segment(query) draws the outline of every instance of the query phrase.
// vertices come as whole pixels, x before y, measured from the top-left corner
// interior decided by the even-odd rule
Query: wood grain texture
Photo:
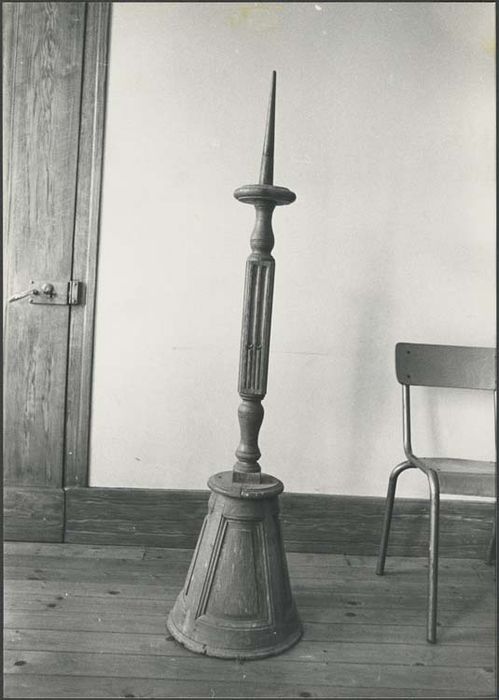
[[[111,4],[106,2],[87,3],[85,27],[85,41],[79,146],[72,279],[84,281],[85,289],[84,304],[71,307],[68,365],[65,447],[64,486],[86,486],[88,482],[88,451],[95,295],[100,207],[106,88]]]
[[[472,689],[478,694],[493,693],[493,667],[486,663],[480,667],[462,667],[403,665],[385,662],[382,668],[375,662],[307,661],[306,663],[288,660],[281,656],[266,665],[263,661],[243,664],[235,662],[225,662],[222,667],[219,660],[208,657],[186,657],[179,653],[168,664],[163,657],[150,654],[101,653],[83,652],[19,650],[4,648],[4,669],[7,674],[38,675],[95,676],[121,678],[211,681],[217,676],[227,681],[259,684],[263,689],[269,684],[287,685],[292,688],[299,683],[326,687],[333,686],[362,688],[379,686],[393,688],[416,686],[438,694],[440,688],[454,691],[461,696]]]
[[[98,559],[102,558],[107,559],[117,558],[123,561],[132,560],[141,560],[146,557],[146,548],[134,546],[85,546],[66,544],[64,548],[64,557],[67,567],[69,558]],[[61,555],[60,547],[56,544],[29,542],[17,543],[19,542],[4,542],[4,556],[21,556],[54,557],[59,558]],[[190,554],[190,550],[178,550],[178,553],[186,559]],[[154,548],[147,551],[151,558],[156,558]],[[164,550],[158,550],[160,553]]]
[[[8,487],[4,489],[4,540],[36,540],[40,542],[48,541],[55,542],[63,542],[64,494],[62,489],[23,488]]]
[[[87,632],[79,630],[23,629],[5,628],[4,645],[7,650],[29,650],[38,649],[46,651],[97,653],[146,654],[152,656],[174,657],[193,659],[188,650],[169,639],[163,630],[157,634],[143,634],[104,632]],[[383,664],[389,656],[391,664],[406,666],[408,657],[412,654],[414,661],[424,662],[429,666],[438,666],[478,668],[494,664],[494,651],[492,647],[471,646],[442,646],[436,649],[435,654],[429,654],[423,645],[418,645],[415,650],[411,644],[391,644],[387,646],[369,642],[363,648],[364,654],[369,657],[371,663]],[[336,641],[323,642],[304,640],[286,652],[282,660],[288,662],[336,662],[355,663],[360,659],[356,643]]]
[[[269,683],[263,686],[259,684],[212,680],[208,681],[177,681],[158,679],[140,679],[132,678],[120,679],[85,676],[47,676],[41,675],[19,676],[6,676],[5,685],[6,697],[15,697],[28,698],[32,697],[91,698],[139,697],[150,698],[185,698],[189,697],[224,698],[273,697],[288,698],[331,697],[376,698],[428,698],[428,690],[416,688],[362,688],[361,692],[357,687],[319,686],[307,683],[297,682],[292,686],[276,683]],[[456,691],[451,689],[439,689],[437,697],[456,698]],[[495,694],[485,694],[470,689],[468,697],[494,698]]]
[[[289,555],[291,577],[304,625],[303,641],[277,657],[243,663],[194,655],[175,643],[165,630],[165,619],[180,581],[184,578],[192,556],[192,550],[16,543],[6,545],[4,650],[5,697],[493,697],[495,658],[494,599],[494,570],[477,560],[450,558],[442,562],[442,584],[446,589],[437,646],[425,642],[425,596],[414,595],[415,588],[426,581],[426,558],[395,560],[404,569],[402,576],[376,577],[374,557],[295,553]],[[136,583],[141,574],[148,583]]]
[[[85,489],[67,488],[66,493],[66,525],[65,542],[83,542],[99,544],[156,544],[160,546],[175,546],[191,548],[195,546],[207,508],[209,491],[191,491],[107,488],[94,487]]]
[[[279,510],[277,493],[265,498],[236,498],[214,491],[210,498],[208,510],[184,584],[167,619],[167,627],[175,639],[193,651],[211,656],[225,658],[254,659],[279,654],[297,642],[302,634],[302,627],[292,594],[278,515]]]
[[[65,543],[64,558],[89,559],[119,559],[124,562],[131,560],[155,561],[160,562],[167,557],[169,563],[174,562],[190,563],[192,556],[192,550],[179,548],[167,549],[150,546],[116,545],[86,545]],[[290,566],[298,566],[300,570],[335,569],[364,567],[368,558],[362,555],[330,554],[320,554],[309,552],[290,552],[287,557]],[[29,542],[4,542],[4,553],[10,556],[33,555],[59,558],[61,554],[59,544]],[[449,570],[459,565],[460,575],[464,571],[480,577],[490,572],[490,566],[480,559],[449,558],[442,560],[440,570]],[[393,556],[392,560],[400,570],[411,571],[427,570],[428,564],[425,558],[413,558]]]
[[[255,222],[250,241],[251,253],[246,263],[240,350],[238,391],[242,399],[238,412],[241,437],[236,452],[237,461],[233,468],[233,481],[238,482],[260,482],[261,468],[257,461],[260,456],[258,437],[264,413],[261,401],[265,397],[267,386],[274,282],[275,262],[271,254],[274,244],[272,217],[275,206],[291,203],[296,198],[295,194],[285,188],[273,186],[276,92],[276,72],[273,70],[260,173],[259,184],[243,186],[234,192],[234,198],[255,205]]]
[[[67,576],[61,576],[61,580],[45,580],[42,574],[35,570],[19,572],[20,577],[6,580],[5,589],[15,609],[43,612],[53,608],[61,612],[74,612],[83,608],[97,612],[118,612],[126,606],[129,613],[140,602],[145,614],[165,614],[172,606],[178,594],[178,582],[175,588],[160,581],[142,583],[122,580],[87,580],[81,575],[81,582],[76,583]],[[388,586],[383,587],[369,579],[369,584],[359,585],[355,593],[345,590],[345,584],[331,579],[328,590],[314,590],[306,584],[302,586],[293,581],[292,588],[299,608],[317,608],[322,611],[326,604],[351,612],[347,617],[356,617],[356,610],[385,610],[389,608],[402,614],[405,609],[420,610],[424,608],[426,599],[424,578],[409,585],[402,585],[403,576],[399,574],[390,578]],[[444,588],[440,609],[460,616],[470,610],[481,612],[490,611],[490,605],[486,600],[483,589],[460,589],[456,586]],[[315,620],[313,627],[322,635],[320,621]],[[493,634],[493,628],[481,632],[491,638]],[[374,641],[379,640],[374,629]]]
[[[486,461],[443,458],[418,458],[418,462],[437,473],[440,487],[440,493],[467,495],[477,497],[483,496],[488,497],[494,497],[496,493],[496,463]]]
[[[398,381],[403,384],[435,387],[462,388],[492,390],[496,389],[496,349],[491,347],[454,346],[423,344],[400,343],[396,344],[396,371]]]
[[[17,28],[9,45],[9,74],[4,77],[10,103],[9,131],[4,134],[8,158],[5,188],[7,194],[5,235],[6,291],[8,296],[28,288],[31,279],[62,280],[70,278],[74,216],[85,4],[81,3],[14,3],[6,12],[14,14],[8,25]],[[4,476],[7,485],[62,486],[62,474],[68,328],[68,307],[31,305],[25,300],[8,305],[5,315],[5,433]]]
[[[178,581],[182,582],[189,562],[187,558],[169,559],[167,563],[161,559],[154,559],[139,557],[135,559],[107,558],[97,555],[95,548],[89,547],[96,557],[89,571],[88,558],[37,555],[36,570],[45,581],[55,580],[59,577],[74,575],[78,570],[86,580],[111,580],[117,578],[124,582],[140,581],[144,584],[165,579],[166,575],[174,587]],[[414,560],[406,558],[393,558],[393,571],[397,571],[401,586],[415,585],[415,579],[423,581],[427,567],[411,565]],[[485,571],[471,568],[459,570],[459,590],[480,590],[490,575],[490,567]],[[32,554],[12,554],[4,552],[4,575],[13,567],[12,578],[20,578],[32,568]],[[289,568],[297,585],[303,582],[314,587],[320,583],[316,567],[304,564],[289,563]],[[340,563],[321,567],[320,574],[321,579],[327,579],[328,583],[344,583],[352,574],[349,567]],[[447,567],[445,562],[441,569],[441,586],[458,587],[448,574],[456,567]],[[389,584],[381,579],[376,581],[379,591]],[[139,575],[136,562],[141,561]],[[71,545],[80,548],[84,545]]]
[[[133,544],[162,547],[194,547],[207,511],[209,491],[188,491],[107,488],[93,487],[88,489],[68,489],[66,493],[67,522],[65,540],[74,543],[125,545]],[[317,552],[344,553],[354,555],[376,555],[378,552],[385,499],[378,498],[285,493],[280,496],[281,521],[285,547],[288,552]],[[491,503],[469,502],[442,500],[440,557],[484,558],[495,508]],[[418,499],[398,499],[395,504],[389,556],[426,556],[428,532],[428,503]]]
[[[269,252],[273,241],[270,237],[272,231],[270,217],[271,211],[265,220],[262,215],[262,210],[257,210],[258,217],[257,222],[264,231],[260,236],[262,240],[267,241],[267,248],[264,252],[260,251],[253,253],[246,262],[243,316],[238,389],[241,395],[262,397],[266,394],[270,343],[270,335],[274,281],[275,263]]]
[[[4,137],[2,153],[3,175],[3,201],[4,205],[2,210],[4,235],[6,235],[11,198],[12,179],[10,173],[12,157],[13,141],[8,142],[7,135],[12,133],[14,119],[12,110],[13,102],[13,91],[9,89],[9,83],[15,83],[16,52],[18,37],[19,13],[14,2],[3,2],[2,7],[2,111],[2,124]],[[3,298],[7,299],[7,275],[3,275]]]
[[[58,605],[57,596],[45,596],[37,611],[31,603],[24,608],[21,596],[9,593],[9,610],[5,612],[4,619],[5,627],[18,629],[65,630],[69,629],[93,632],[114,632],[126,634],[164,634],[164,616],[167,612],[168,605],[164,605],[162,609],[133,611],[123,615],[123,608],[110,610],[103,603],[100,609],[84,605],[80,599],[80,608],[75,606],[62,608]],[[419,635],[424,635],[425,620],[418,608],[391,608],[357,607],[353,613],[352,606],[337,606],[325,609],[312,606],[308,607],[302,605],[300,609],[301,615],[306,621],[340,625],[346,622],[360,626],[361,630],[372,629],[381,624],[386,625],[419,628]],[[494,634],[494,620],[488,605],[488,609],[477,609],[473,603],[468,603],[467,607],[460,610],[455,608],[441,611],[440,616],[441,628],[458,627],[490,629],[490,635]],[[48,604],[55,604],[55,608],[48,608]]]

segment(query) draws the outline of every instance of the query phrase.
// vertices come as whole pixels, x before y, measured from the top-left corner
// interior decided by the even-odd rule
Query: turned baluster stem
[[[250,241],[251,253],[246,262],[246,267],[238,390],[242,400],[238,413],[241,435],[240,443],[236,451],[237,460],[233,470],[233,481],[259,481],[261,470],[258,460],[261,455],[258,445],[258,435],[263,420],[264,412],[261,402],[266,393],[267,385],[273,290],[275,262],[271,254],[274,244],[274,236],[272,228],[272,215],[276,205],[287,204],[295,200],[295,195],[286,188],[273,186],[276,75],[274,70],[272,77],[272,84],[266,126],[259,181],[259,185],[248,185],[240,188],[233,194],[237,199],[255,206],[256,218]]]

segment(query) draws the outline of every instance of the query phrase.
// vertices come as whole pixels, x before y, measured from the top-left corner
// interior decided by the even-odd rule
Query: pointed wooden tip
[[[259,184],[264,184],[273,185],[274,156],[275,115],[276,83],[276,71],[272,71],[271,91],[267,117],[265,136],[262,157]]]

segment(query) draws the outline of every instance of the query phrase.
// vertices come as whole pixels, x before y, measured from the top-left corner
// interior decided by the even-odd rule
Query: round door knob
[[[49,283],[44,283],[41,288],[43,293],[48,296],[53,296],[55,292],[55,289],[53,284]]]

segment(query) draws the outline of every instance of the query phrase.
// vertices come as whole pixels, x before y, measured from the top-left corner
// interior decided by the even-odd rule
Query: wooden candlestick
[[[256,220],[250,242],[251,252],[246,264],[238,391],[242,400],[238,413],[241,435],[236,453],[237,461],[232,470],[213,475],[208,482],[211,492],[208,510],[185,583],[168,618],[167,627],[174,637],[192,651],[227,658],[256,658],[278,654],[297,642],[303,632],[291,591],[279,519],[278,495],[283,491],[282,481],[260,471],[258,437],[264,413],[261,401],[266,395],[275,261],[271,254],[274,243],[271,219],[275,206],[293,203],[296,195],[286,188],[273,186],[276,75],[274,70],[263,150],[259,184],[241,187],[233,193],[237,200],[255,205]]]

